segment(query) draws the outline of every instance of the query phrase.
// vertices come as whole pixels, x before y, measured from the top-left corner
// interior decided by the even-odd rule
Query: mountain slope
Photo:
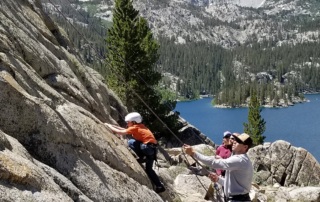
[[[292,103],[295,96],[300,93],[320,91],[320,86],[316,81],[320,79],[320,75],[311,73],[318,71],[319,57],[317,49],[319,45],[319,25],[320,21],[319,2],[314,0],[306,1],[297,0],[275,1],[271,0],[261,1],[194,1],[143,0],[134,1],[134,5],[147,20],[154,34],[159,40],[161,46],[159,66],[157,68],[163,73],[168,72],[179,79],[169,82],[168,86],[173,86],[173,90],[181,95],[194,97],[201,92],[218,95],[224,91],[236,91],[234,82],[243,84],[262,83],[266,85],[257,88],[269,88],[269,91],[259,90],[268,93],[259,97],[265,97],[263,102],[278,104],[278,96],[284,102]],[[112,20],[112,2],[106,1],[93,0],[84,2],[79,2],[68,5],[78,9],[79,5],[96,16],[108,21]],[[237,100],[237,105],[244,104],[249,87],[244,86],[243,98]],[[238,95],[233,95],[221,102],[225,103],[230,102]],[[270,95],[273,90],[277,95]],[[224,49],[218,49],[216,45]],[[260,75],[268,75],[267,78]],[[219,55],[218,59],[215,55]]]
[[[285,0],[281,1],[267,0],[221,0],[217,1],[207,0],[203,1],[163,0],[158,1],[154,0],[140,0],[134,2],[135,7],[139,10],[141,15],[147,19],[153,32],[156,36],[159,35],[170,37],[172,36],[176,37],[189,38],[196,41],[207,41],[231,48],[238,44],[242,44],[249,41],[252,36],[256,36],[257,42],[267,38],[271,39],[279,34],[292,36],[292,38],[297,38],[296,42],[302,42],[299,37],[303,40],[301,35],[310,35],[306,31],[313,31],[315,35],[319,35],[319,29],[315,26],[305,31],[297,29],[300,27],[319,22],[320,15],[319,10],[320,6],[318,1],[314,0],[302,1],[304,0]],[[90,0],[88,1],[73,2],[74,7],[81,5],[82,8],[92,13],[96,16],[108,21],[112,20],[113,1]],[[57,5],[62,2],[56,1]],[[291,41],[283,40],[288,43]],[[70,2],[65,3],[70,5]],[[290,25],[292,27],[286,28]]]

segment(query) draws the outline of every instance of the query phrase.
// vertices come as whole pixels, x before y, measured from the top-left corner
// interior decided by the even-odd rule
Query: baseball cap
[[[235,141],[241,144],[248,145],[250,147],[251,147],[253,142],[251,138],[248,134],[244,133],[242,133],[242,134],[238,136],[234,135],[232,135],[235,139]]]
[[[233,134],[231,132],[227,131],[225,131],[223,135],[223,138],[231,138],[229,137]]]

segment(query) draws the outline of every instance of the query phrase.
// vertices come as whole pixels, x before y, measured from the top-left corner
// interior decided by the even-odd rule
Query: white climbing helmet
[[[133,121],[137,123],[141,123],[142,121],[142,117],[139,113],[135,112],[131,112],[133,113],[130,113],[125,116],[125,120],[126,122],[130,121],[133,122]]]

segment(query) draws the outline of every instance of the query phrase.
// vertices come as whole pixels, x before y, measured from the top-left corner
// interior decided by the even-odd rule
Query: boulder
[[[262,185],[272,185],[278,183],[282,186],[286,186],[286,187],[294,185],[299,186],[320,186],[320,166],[316,159],[306,150],[302,148],[293,146],[288,142],[281,140],[279,140],[272,143],[266,143],[263,145],[259,145],[249,150],[248,154],[253,163],[255,172],[254,179],[255,182]]]

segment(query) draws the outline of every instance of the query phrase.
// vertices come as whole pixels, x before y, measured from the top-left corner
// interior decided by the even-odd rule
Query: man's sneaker
[[[161,187],[156,187],[155,190],[156,193],[160,193],[165,191],[166,190],[164,186],[159,186]]]

